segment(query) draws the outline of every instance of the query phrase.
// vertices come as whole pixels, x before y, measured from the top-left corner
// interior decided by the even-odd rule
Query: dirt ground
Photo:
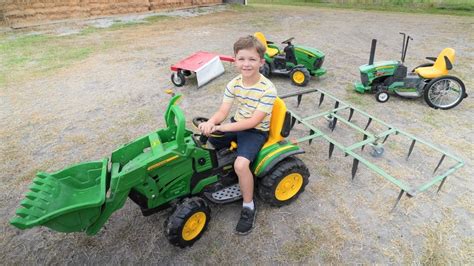
[[[359,95],[352,91],[352,83],[359,79],[358,66],[367,62],[371,38],[379,39],[376,60],[398,59],[401,43],[400,30],[408,33],[415,38],[410,44],[406,61],[409,67],[423,63],[426,56],[436,56],[444,47],[454,47],[458,54],[452,73],[463,80],[469,93],[474,84],[474,34],[474,18],[467,17],[294,7],[253,6],[246,8],[215,7],[197,16],[181,16],[157,22],[89,35],[72,37],[77,43],[113,41],[114,46],[48,75],[9,83],[0,90],[0,202],[0,262],[7,264],[283,264],[289,263],[360,264],[374,263],[417,264],[473,264],[474,260],[473,139],[473,100],[470,96],[456,108],[446,111],[430,109],[422,99],[410,100],[393,97],[385,104],[378,104],[372,95]],[[138,207],[131,201],[113,215],[98,235],[91,237],[81,234],[60,234],[41,227],[22,231],[9,225],[8,220],[12,217],[36,171],[55,171],[77,162],[95,160],[108,156],[120,145],[163,126],[163,112],[169,98],[163,90],[171,88],[185,96],[181,104],[187,118],[211,115],[219,104],[225,83],[237,74],[230,64],[225,63],[226,73],[201,89],[191,80],[184,87],[174,88],[170,81],[170,65],[199,49],[230,55],[232,44],[238,37],[256,31],[265,32],[269,40],[280,41],[294,36],[296,43],[318,48],[326,53],[325,65],[329,72],[319,79],[312,79],[307,88],[320,88],[397,127],[434,143],[464,160],[467,165],[448,178],[440,193],[436,194],[436,186],[413,198],[404,197],[394,212],[390,210],[399,192],[397,188],[382,177],[361,166],[355,179],[351,181],[351,160],[336,150],[332,159],[327,159],[327,143],[317,142],[310,146],[302,145],[307,153],[301,156],[311,171],[310,183],[300,198],[289,206],[273,208],[257,200],[259,210],[256,229],[245,238],[232,234],[239,214],[240,203],[212,207],[212,218],[208,231],[192,248],[182,249],[169,245],[163,232],[163,224],[168,214],[164,212],[144,218]],[[9,35],[16,36],[38,32],[53,34],[75,33],[86,25],[77,21],[29,29]],[[272,79],[280,94],[301,90],[282,77]],[[308,95],[299,109],[311,113],[317,99]],[[419,155],[413,154],[418,168],[424,165]],[[290,109],[296,105],[290,101]]]

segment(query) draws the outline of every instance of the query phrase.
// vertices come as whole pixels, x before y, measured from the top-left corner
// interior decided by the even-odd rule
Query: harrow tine
[[[333,122],[331,126],[331,131],[335,131],[333,130],[337,127],[336,126],[338,120],[337,117],[334,117],[333,120]]]
[[[437,192],[438,194],[441,189],[447,178],[447,177],[448,176],[444,177],[439,187],[438,188]]]
[[[382,144],[384,144],[390,135],[389,133],[388,136],[387,134],[382,142]],[[389,128],[390,131],[392,128]]]
[[[442,163],[444,159],[446,156],[447,155],[443,154],[438,164],[434,170],[433,173],[434,174]]]
[[[416,142],[416,140],[413,140],[410,146],[408,154],[406,160],[408,160],[413,150],[414,146]]]
[[[335,145],[333,143],[329,143],[329,160],[332,156]]]
[[[324,100],[325,94],[321,93],[320,100],[319,98],[319,103],[318,107],[320,107]]]
[[[395,203],[390,212],[393,212],[397,206],[401,198],[405,192],[403,189],[402,189],[399,194]]]
[[[334,107],[334,109],[337,109],[339,106],[339,101],[336,101]],[[336,111],[333,113],[335,114],[338,112]]]
[[[350,108],[350,112],[348,120],[350,122],[354,113],[354,109],[352,108]]]
[[[297,97],[297,106],[298,108],[300,104],[302,99],[302,94],[299,94]]]
[[[354,158],[353,162],[352,171],[352,181],[354,178],[358,168],[359,160],[355,158]]]
[[[368,135],[364,134],[363,141],[365,141],[368,137]],[[361,151],[363,151],[365,147],[365,146],[364,144],[361,148]]]
[[[315,131],[314,132],[311,128],[309,134],[312,135],[316,132]],[[313,138],[309,139],[309,145],[311,145],[313,139],[311,139]]]
[[[368,122],[365,128],[363,129],[366,130],[367,130],[367,129],[371,123],[372,122],[372,118],[370,117],[369,116]]]

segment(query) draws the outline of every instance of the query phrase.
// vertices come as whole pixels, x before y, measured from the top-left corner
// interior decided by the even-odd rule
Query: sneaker
[[[236,227],[236,233],[240,235],[246,235],[251,232],[252,228],[254,227],[256,214],[256,208],[253,210],[247,207],[243,207],[241,213],[241,215]]]

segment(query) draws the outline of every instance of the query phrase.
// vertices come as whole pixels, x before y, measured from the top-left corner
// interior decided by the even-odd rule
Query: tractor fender
[[[281,154],[272,159],[272,160],[264,170],[262,171],[255,177],[260,178],[264,176],[274,168],[278,163],[282,161],[286,158],[293,156],[297,154],[302,154],[306,152],[302,149],[300,148],[297,150],[295,150],[284,153]]]

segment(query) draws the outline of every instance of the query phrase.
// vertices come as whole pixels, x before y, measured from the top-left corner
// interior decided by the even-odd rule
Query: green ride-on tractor
[[[452,69],[455,58],[455,50],[451,48],[445,48],[437,57],[425,57],[434,62],[422,64],[416,67],[409,74],[404,63],[409,41],[414,39],[404,33],[400,33],[403,37],[401,56],[401,61],[388,61],[374,62],[374,58],[377,40],[372,40],[369,63],[359,67],[361,79],[361,82],[356,82],[354,86],[356,91],[360,93],[370,92],[375,93],[375,97],[378,102],[387,102],[390,96],[389,91],[405,98],[414,98],[423,97],[429,106],[436,109],[449,109],[458,105],[467,95],[465,87],[463,83],[459,78],[449,75],[448,72]]]
[[[257,31],[254,35],[266,48],[266,52],[264,56],[265,60],[265,64],[259,71],[265,76],[269,78],[272,74],[290,76],[292,83],[298,86],[306,86],[311,78],[311,76],[321,76],[326,73],[326,69],[322,67],[323,61],[324,63],[325,54],[317,49],[299,45],[293,45],[292,42],[294,38],[289,38],[281,43],[288,45],[282,49],[283,51],[271,41],[267,41],[263,33]]]
[[[85,232],[89,235],[95,235],[102,227],[113,213],[124,206],[125,201],[129,198],[138,205],[145,216],[170,208],[171,214],[165,224],[165,234],[170,243],[180,247],[190,246],[201,237],[208,225],[211,212],[208,201],[218,204],[232,202],[242,198],[233,165],[236,155],[234,151],[235,143],[228,149],[216,150],[206,145],[206,137],[194,133],[185,127],[185,117],[180,107],[176,104],[181,95],[172,96],[164,116],[166,127],[139,138],[121,147],[112,153],[110,158],[105,158],[99,161],[80,163],[53,173],[38,173],[16,212],[16,216],[9,222],[18,228],[27,229],[36,226],[45,226],[60,232]],[[309,171],[303,162],[294,156],[304,152],[300,147],[285,140],[290,131],[290,120],[284,101],[277,98],[273,109],[269,137],[251,167],[256,179],[256,191],[263,201],[275,206],[282,206],[295,200],[308,183]],[[205,119],[195,118],[192,123],[196,126]]]

